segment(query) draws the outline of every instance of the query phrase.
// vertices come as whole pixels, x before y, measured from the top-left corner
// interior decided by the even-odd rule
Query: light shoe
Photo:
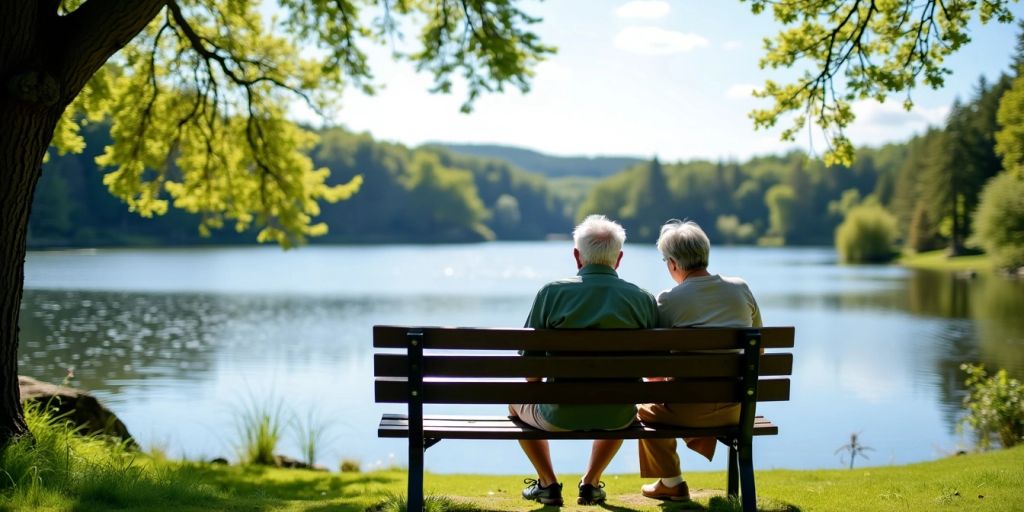
[[[663,484],[660,479],[653,483],[642,486],[641,491],[644,496],[649,498],[667,501],[689,501],[690,497],[688,487],[685,481],[674,487],[670,487]]]

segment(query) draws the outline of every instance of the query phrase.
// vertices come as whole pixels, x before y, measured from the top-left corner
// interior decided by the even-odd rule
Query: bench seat
[[[550,432],[537,429],[506,416],[428,415],[423,417],[423,436],[427,439],[502,439],[506,440],[535,439],[568,440],[666,438],[699,437],[727,437],[737,435],[739,427],[703,428],[688,428],[660,425],[649,425],[637,422],[627,429],[611,431],[584,431]],[[384,414],[378,428],[378,436],[382,438],[408,438],[408,417],[404,414]],[[778,435],[778,427],[762,416],[756,416],[752,435]]]

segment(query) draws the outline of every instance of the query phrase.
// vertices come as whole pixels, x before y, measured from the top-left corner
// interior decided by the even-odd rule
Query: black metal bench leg
[[[424,462],[425,448],[423,416],[422,376],[423,334],[419,331],[410,331],[408,335],[409,379],[408,423],[409,427],[409,458],[407,504],[407,512],[422,512],[424,508]]]
[[[756,512],[756,495],[753,466],[752,457],[752,445],[748,443],[744,443],[739,446],[738,454],[740,475],[740,482],[742,489],[741,495],[742,507],[744,512]]]
[[[409,512],[419,512],[424,510],[424,489],[423,485],[424,473],[424,454],[423,441],[422,437],[417,438],[411,435],[409,445],[408,489],[407,494],[408,499],[407,508]]]
[[[728,468],[728,484],[727,491],[729,497],[739,497],[739,466],[737,446],[739,441],[735,440],[730,440],[729,445]]]

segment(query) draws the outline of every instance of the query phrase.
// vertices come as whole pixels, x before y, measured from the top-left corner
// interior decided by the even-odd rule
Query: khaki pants
[[[685,404],[659,404],[639,404],[637,418],[646,423],[699,428],[719,427],[738,424],[740,415],[740,405],[735,403]],[[680,460],[676,451],[677,444],[675,439],[639,439],[639,453],[641,476],[645,478],[660,477],[670,478],[681,474]],[[714,454],[717,442],[716,438],[684,438],[688,447],[711,460]]]

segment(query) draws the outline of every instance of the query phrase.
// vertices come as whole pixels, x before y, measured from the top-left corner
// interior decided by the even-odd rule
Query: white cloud
[[[742,42],[737,40],[729,40],[722,45],[725,50],[734,50],[738,49],[742,47]]]
[[[874,145],[903,140],[916,133],[921,133],[930,126],[942,125],[949,113],[949,106],[927,107],[916,105],[910,112],[904,109],[901,100],[890,100],[884,103],[880,103],[874,100],[863,100],[853,103],[852,108],[856,118],[846,133],[856,145]]]
[[[753,98],[753,93],[760,90],[760,87],[752,84],[740,83],[742,84],[735,84],[729,87],[726,91],[725,96],[730,99],[749,99]]]
[[[550,60],[545,60],[538,64],[535,69],[536,75],[535,82],[545,81],[548,82],[562,82],[566,81],[570,78],[571,74],[570,70],[565,66],[554,61]]]
[[[634,0],[624,4],[616,9],[615,13],[619,18],[636,19],[657,19],[666,16],[670,11],[670,6],[667,1],[657,0]]]
[[[709,40],[697,34],[680,32],[654,27],[630,26],[621,30],[614,39],[614,46],[622,50],[643,55],[667,55],[677,53],[685,53],[697,48],[710,46]]]
[[[851,105],[858,121],[873,125],[895,127],[918,124],[942,124],[950,111],[948,107],[939,107],[931,108],[916,106],[908,112],[899,101],[889,101],[882,103],[872,100],[862,100]]]

